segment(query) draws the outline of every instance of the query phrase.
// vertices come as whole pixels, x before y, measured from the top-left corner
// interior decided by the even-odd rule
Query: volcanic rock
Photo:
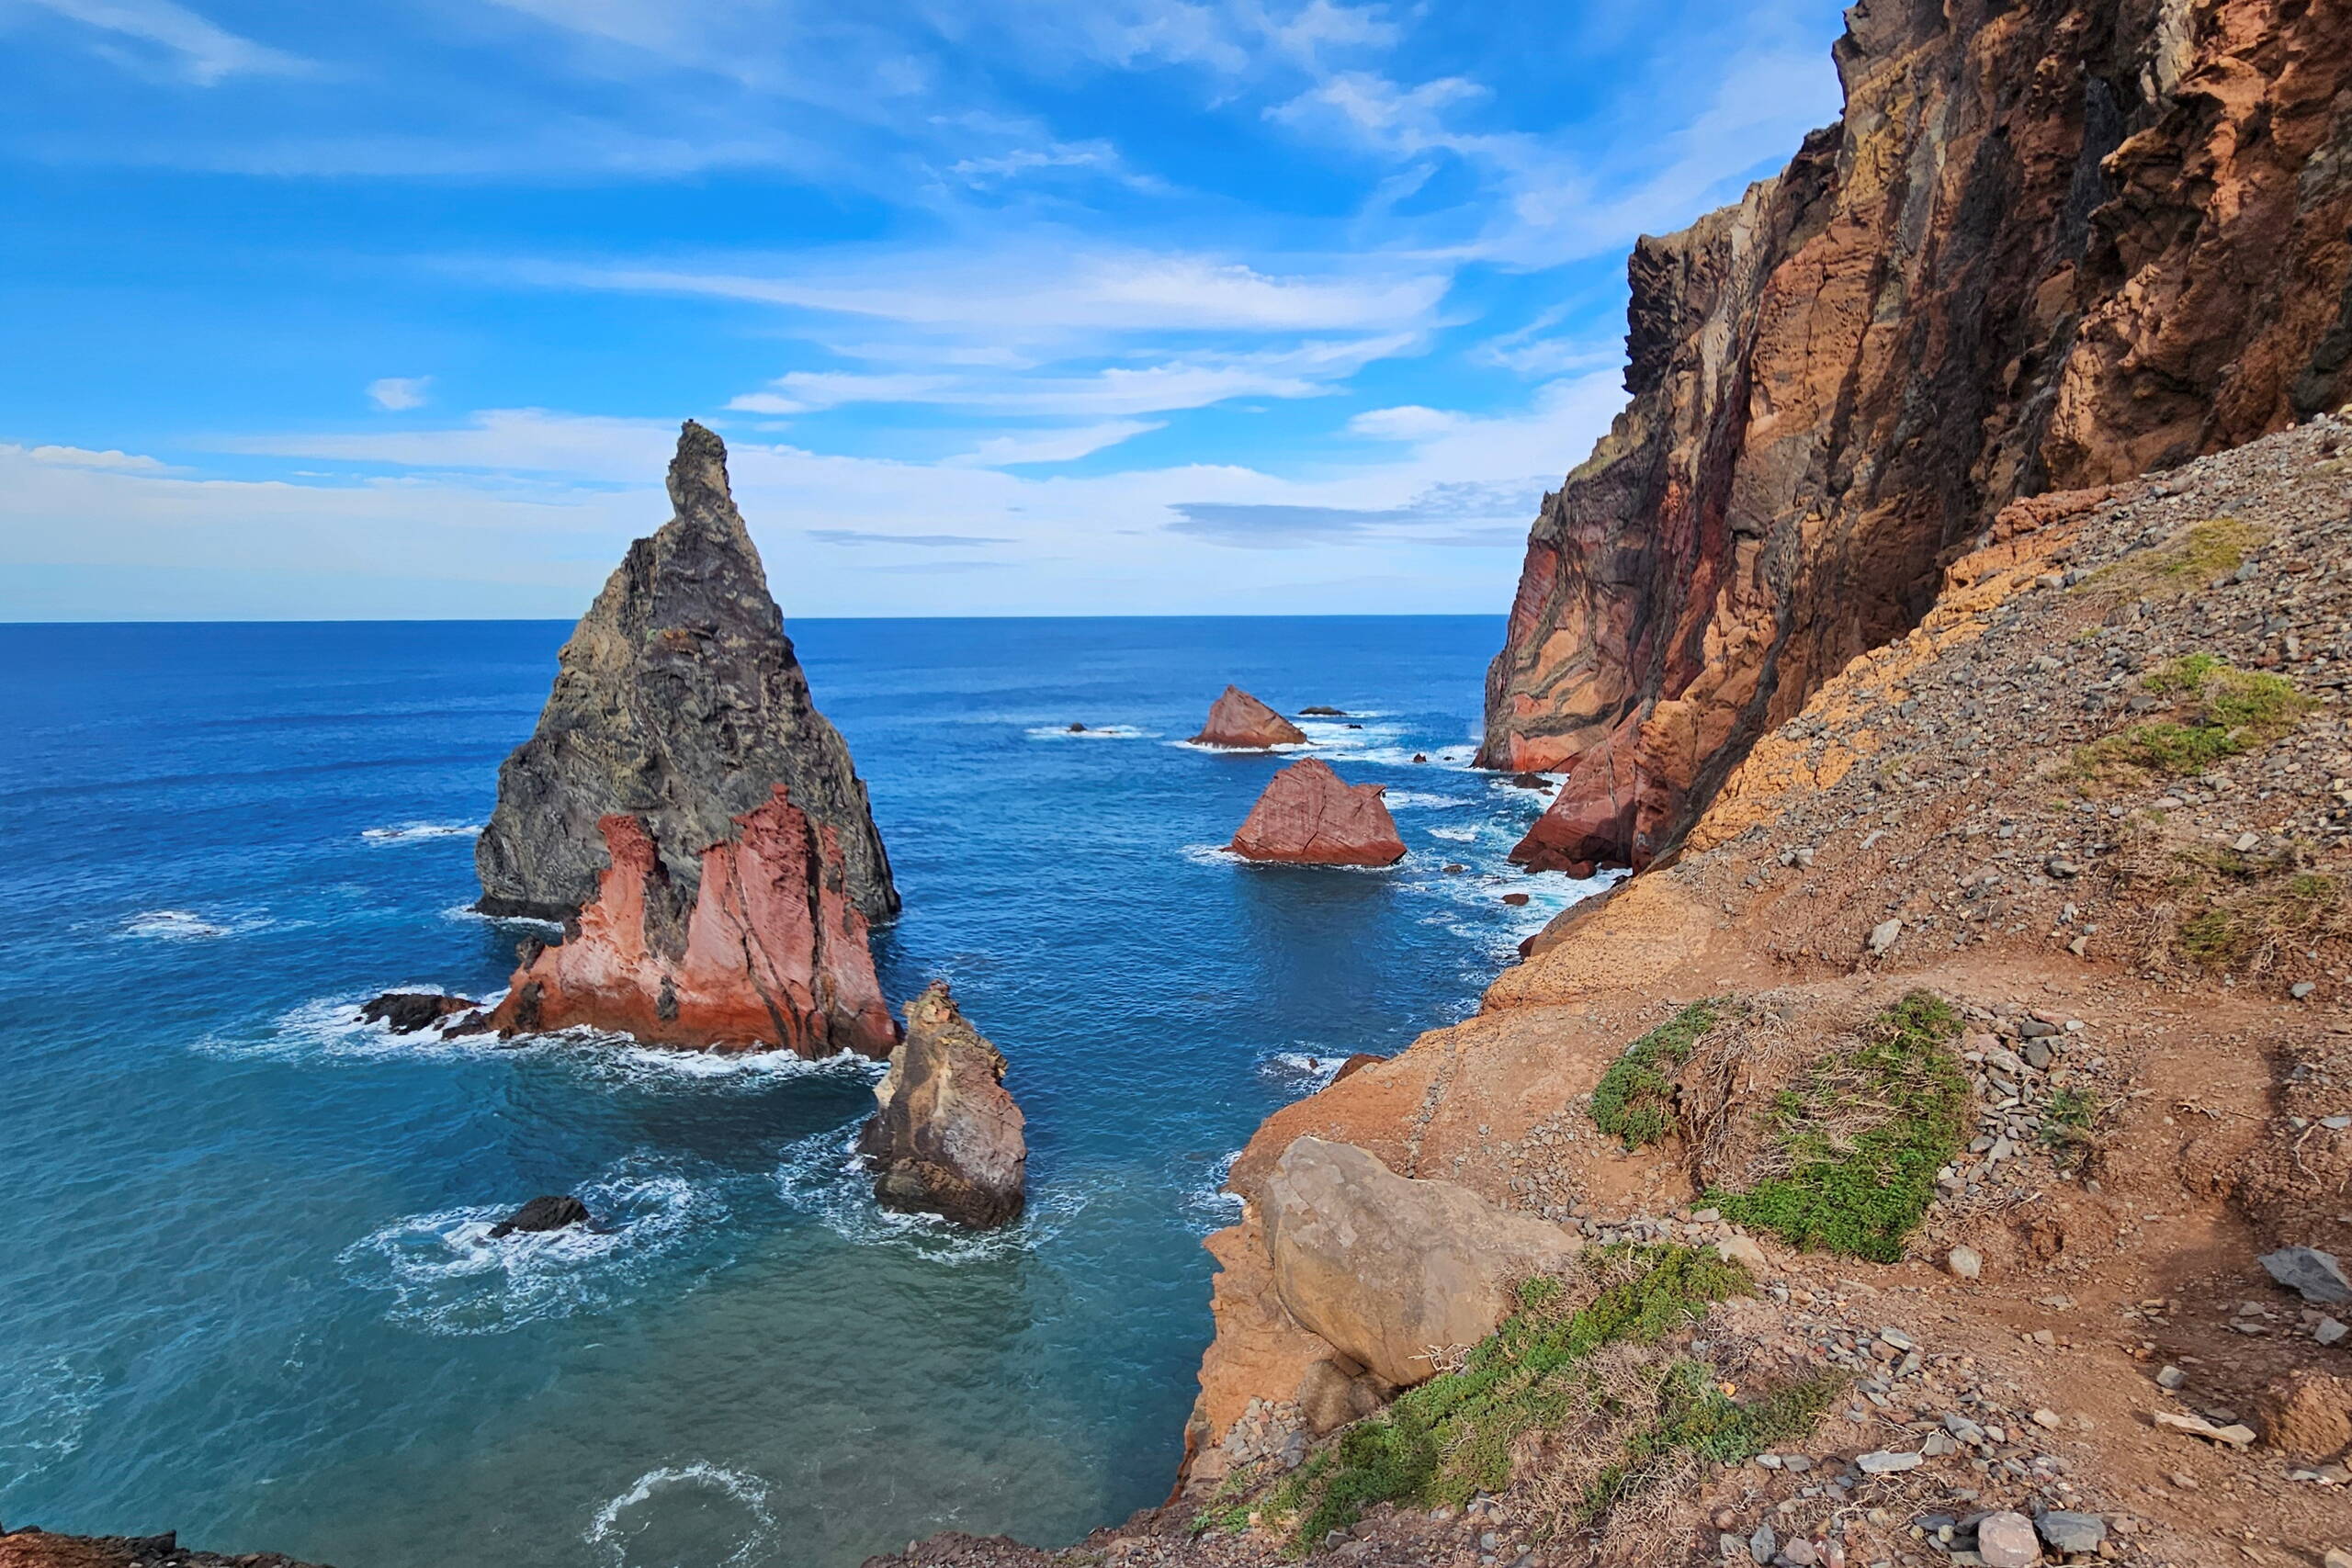
[[[1017,1218],[1024,1206],[1024,1116],[1001,1083],[1008,1065],[1001,1054],[961,1016],[944,980],[935,981],[906,1009],[907,1034],[890,1055],[888,1071],[875,1091],[880,1108],[860,1133],[859,1150],[876,1170],[875,1197],[885,1208],[935,1213],[975,1229],[1000,1226]]]
[[[1203,729],[1190,739],[1194,744],[1234,750],[1265,750],[1275,746],[1304,744],[1307,739],[1304,732],[1248,693],[1230,683],[1212,706]]]
[[[1346,710],[1325,705],[1311,705],[1299,709],[1301,716],[1314,716],[1344,717],[1348,716]]]
[[[1497,1207],[1453,1182],[1401,1178],[1363,1149],[1305,1135],[1289,1145],[1264,1187],[1263,1206],[1275,1286],[1283,1305],[1297,1322],[1389,1383],[1409,1386],[1432,1375],[1431,1350],[1475,1345],[1490,1334],[1510,1308],[1514,1282],[1567,1266],[1581,1250],[1581,1241],[1558,1226]]]
[[[1372,1053],[1353,1053],[1347,1057],[1334,1074],[1332,1081],[1335,1085],[1369,1066],[1389,1060],[1387,1056]]]
[[[507,996],[489,1021],[502,1034],[586,1028],[628,1033],[650,1043],[725,1050],[780,1046],[812,1058],[846,1051],[877,1058],[890,1052],[898,1037],[876,978],[865,917],[847,895],[847,870],[835,829],[800,811],[786,786],[777,784],[764,805],[734,819],[729,837],[704,849],[692,889],[679,886],[645,820],[618,813],[600,820],[611,864],[599,874],[597,895],[554,946],[526,942]]]
[[[1345,784],[1327,763],[1309,758],[1289,764],[1272,777],[1228,847],[1250,860],[1307,864],[1386,866],[1402,859],[1407,851],[1383,799],[1383,784]]]
[[[2048,0],[1879,0],[1851,10],[1836,54],[1847,101],[1841,122],[1809,138],[1785,172],[1679,234],[1639,241],[1630,265],[1628,409],[1535,519],[1502,650],[1489,670],[1481,766],[1570,775],[1516,858],[1540,869],[1575,859],[1641,866],[1672,848],[1747,750],[1857,655],[1908,630],[1933,602],[1943,566],[2008,502],[2047,491],[2094,488],[2239,444],[2343,402],[2352,391],[2352,191],[2341,153],[2352,133],[2352,7],[2279,0],[2222,0],[2186,25],[2178,6]]]
[[[2352,1287],[2335,1255],[2307,1247],[2288,1247],[2260,1257],[2259,1261],[2278,1284],[2296,1292],[2303,1300],[2319,1305],[2352,1302]]]
[[[394,1034],[414,1033],[437,1024],[449,1016],[481,1007],[481,1003],[455,996],[417,992],[390,992],[377,997],[361,1007],[361,1017],[365,1021],[384,1023]]]
[[[776,784],[787,786],[797,807],[836,837],[846,896],[868,919],[888,919],[899,908],[886,854],[843,739],[816,709],[750,535],[730,496],[723,442],[691,420],[684,424],[667,481],[674,515],[651,536],[637,540],[560,651],[559,673],[534,735],[501,766],[497,806],[476,843],[484,913],[565,920],[594,897],[605,855],[597,824],[614,813],[640,818],[656,844],[670,880],[692,901],[705,849],[730,836],[731,819],[762,807]]]
[[[173,1531],[146,1537],[86,1537],[53,1533],[30,1527],[11,1530],[0,1525],[0,1568],[314,1568],[274,1552],[224,1554],[182,1547]]]
[[[500,1238],[517,1232],[532,1233],[549,1232],[590,1223],[590,1213],[581,1201],[570,1195],[541,1195],[531,1200],[492,1226],[489,1234],[492,1238]]]

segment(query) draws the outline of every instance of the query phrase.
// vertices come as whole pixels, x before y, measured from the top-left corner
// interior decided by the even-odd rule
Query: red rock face
[[[506,1035],[582,1027],[626,1032],[650,1043],[724,1050],[783,1046],[812,1058],[847,1050],[876,1058],[888,1055],[898,1037],[876,981],[865,918],[847,896],[842,853],[832,827],[813,823],[777,784],[768,803],[734,819],[736,837],[703,851],[699,884],[689,910],[670,883],[654,840],[639,818],[613,814],[599,821],[612,864],[599,875],[598,893],[562,943],[526,953],[490,1024]]]
[[[1211,708],[1203,730],[1191,739],[1193,743],[1234,750],[1264,750],[1279,745],[1304,744],[1307,739],[1305,733],[1252,695],[1230,684]]]
[[[1874,0],[1853,10],[1837,54],[1848,101],[1841,124],[1813,136],[1783,174],[1678,235],[1640,241],[1630,264],[1628,409],[1535,521],[1504,648],[1489,670],[1483,766],[1569,771],[1567,785],[1518,857],[1538,867],[1587,859],[1640,865],[1671,847],[1748,747],[1849,660],[1917,624],[1946,565],[2011,501],[2050,490],[2089,487],[2246,441],[2352,394],[2352,6],[2298,0]]]
[[[1383,799],[1385,785],[1344,784],[1328,763],[1306,758],[1282,769],[1271,781],[1228,847],[1250,860],[1306,864],[1387,866],[1402,859],[1407,851]]]

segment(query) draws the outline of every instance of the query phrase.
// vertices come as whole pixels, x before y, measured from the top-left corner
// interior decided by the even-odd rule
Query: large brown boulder
[[[1195,744],[1235,750],[1266,750],[1276,746],[1304,744],[1308,739],[1303,731],[1247,692],[1230,683],[1212,706],[1203,729],[1190,739]]]
[[[605,858],[598,824],[612,814],[643,820],[672,883],[693,899],[705,849],[730,836],[732,820],[764,806],[775,785],[786,785],[797,807],[834,836],[846,895],[869,920],[888,919],[899,908],[886,854],[844,739],[817,710],[752,538],[731,498],[723,442],[691,420],[684,424],[667,480],[674,515],[652,535],[635,541],[560,653],[560,670],[534,735],[501,765],[497,806],[476,843],[484,913],[565,920],[594,898]]]
[[[1556,1225],[1497,1207],[1455,1183],[1400,1178],[1364,1149],[1305,1135],[1294,1141],[1276,1164],[1263,1190],[1262,1207],[1275,1287],[1283,1305],[1296,1321],[1388,1383],[1408,1386],[1432,1375],[1432,1357],[1474,1345],[1490,1334],[1512,1307],[1516,1282],[1569,1268],[1581,1250],[1581,1240]]]
[[[1025,1157],[1024,1117],[1002,1083],[1007,1065],[1001,1054],[961,1016],[945,981],[935,981],[906,1009],[906,1035],[891,1055],[888,1071],[876,1090],[879,1110],[861,1132],[860,1150],[876,1171],[876,1200],[888,1209],[935,1213],[975,1229],[1000,1226],[1019,1217],[1024,1203]]]
[[[780,784],[764,805],[734,819],[729,838],[704,849],[691,891],[672,879],[650,826],[636,817],[612,814],[600,821],[611,864],[599,874],[597,894],[555,946],[525,943],[522,963],[489,1024],[507,1035],[582,1027],[628,1033],[650,1043],[722,1050],[781,1046],[812,1058],[847,1051],[877,1058],[889,1053],[898,1040],[874,968],[865,918],[846,893],[846,869],[835,830],[803,813]]]
[[[1385,785],[1344,784],[1329,765],[1311,757],[1290,764],[1274,774],[1228,847],[1250,860],[1304,864],[1383,866],[1395,864],[1408,852],[1383,799]]]
[[[1630,262],[1628,408],[1535,519],[1502,650],[1488,671],[1483,766],[1569,772],[1556,802],[1518,856],[1539,869],[1586,860],[1640,866],[1670,850],[1757,738],[1783,723],[1854,656],[1907,632],[1933,602],[1943,567],[2016,499],[2105,484],[2248,441],[2352,397],[2352,185],[2340,165],[2352,129],[2352,6],[2292,0],[2213,0],[2192,8],[2132,0],[1874,0],[1851,9],[1836,56],[1847,99],[1842,122],[1811,137],[1783,173],[1678,234],[1640,240]]]

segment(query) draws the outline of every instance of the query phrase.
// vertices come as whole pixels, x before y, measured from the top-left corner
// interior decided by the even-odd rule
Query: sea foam
[[[676,1497],[669,1506],[688,1506],[707,1516],[714,1506],[741,1515],[738,1546],[725,1558],[707,1560],[712,1568],[731,1568],[753,1562],[773,1540],[776,1523],[768,1506],[768,1483],[739,1471],[698,1461],[683,1465],[662,1467],[641,1474],[628,1489],[599,1506],[582,1539],[612,1568],[651,1568],[650,1564],[638,1564],[629,1552],[632,1538],[654,1527],[662,1498],[684,1492],[698,1495],[691,1501]]]

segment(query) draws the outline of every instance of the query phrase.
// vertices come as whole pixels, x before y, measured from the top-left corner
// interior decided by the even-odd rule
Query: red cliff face
[[[2352,395],[2352,7],[2300,0],[1863,0],[1837,50],[1847,105],[1841,123],[1811,138],[1784,173],[1676,236],[1641,241],[1630,263],[1628,409],[1536,519],[1504,647],[1488,673],[1485,766],[1569,771],[1557,802],[1518,854],[1542,867],[1590,858],[1639,865],[1672,846],[1747,747],[1855,655],[1908,629],[1927,607],[1942,566],[2011,499],[2098,484],[2244,442]]]
[[[1407,851],[1383,799],[1385,785],[1344,784],[1327,763],[1307,758],[1283,768],[1271,780],[1229,847],[1250,860],[1306,864],[1387,866],[1402,859]]]
[[[1305,733],[1251,694],[1229,684],[1212,706],[1203,730],[1190,739],[1195,744],[1235,750],[1267,750],[1275,746],[1304,744],[1307,739]]]
[[[526,953],[490,1025],[508,1034],[582,1027],[627,1032],[650,1043],[722,1050],[783,1046],[812,1058],[847,1050],[876,1058],[888,1055],[898,1037],[876,978],[865,919],[847,894],[843,858],[833,827],[816,823],[777,784],[767,803],[733,819],[735,837],[702,851],[698,885],[689,908],[663,868],[659,847],[640,818],[611,814],[598,822],[612,863],[564,942]]]

